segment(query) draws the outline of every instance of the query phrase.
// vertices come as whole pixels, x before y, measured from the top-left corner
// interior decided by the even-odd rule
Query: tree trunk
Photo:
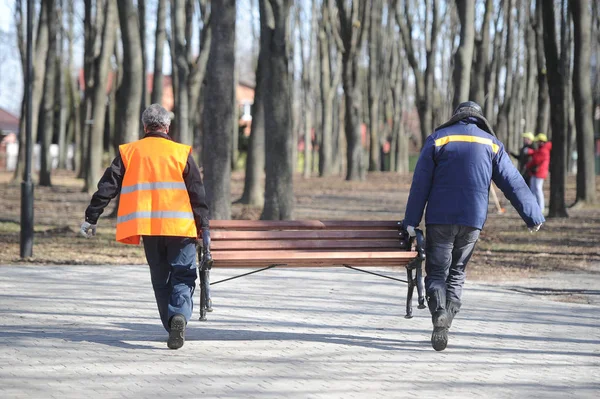
[[[100,178],[102,166],[103,144],[106,98],[106,89],[109,70],[109,61],[114,49],[114,42],[116,37],[117,23],[117,12],[116,5],[114,0],[107,0],[105,12],[101,43],[101,48],[100,53],[95,61],[94,74],[92,118],[88,125],[89,139],[87,162],[87,170],[84,190],[91,194],[95,191],[96,184]]]
[[[269,50],[269,35],[261,33],[259,56],[256,73],[256,83],[254,99],[251,112],[252,116],[251,132],[250,133],[245,173],[244,191],[239,203],[262,207],[264,204],[264,185],[263,180],[265,165],[265,133],[264,110],[264,97],[263,93],[266,86],[265,67],[263,66],[266,61]],[[261,19],[264,18],[264,13],[261,13]],[[261,21],[261,27],[266,25]]]
[[[66,70],[63,68],[64,62],[63,40],[65,35],[62,22],[63,18],[64,6],[63,0],[59,0],[57,12],[57,24],[58,34],[57,32],[58,42],[56,60],[56,74],[54,124],[54,136],[58,141],[58,159],[57,168],[66,169],[67,156],[66,117],[67,110],[66,107],[66,88],[65,81],[68,76]]]
[[[212,219],[230,219],[231,215],[230,183],[231,171],[231,135],[233,130],[234,78],[236,5],[234,0],[224,0],[212,3],[211,17],[214,23],[213,38],[211,42],[206,74],[205,105],[203,135],[203,152],[204,180],[208,202]],[[183,87],[183,82],[179,81],[179,85]]]
[[[367,13],[367,1],[361,0],[351,3],[350,10],[346,9],[344,0],[336,0],[340,22],[341,40],[343,44],[343,55],[342,60],[343,64],[342,81],[345,97],[345,113],[344,128],[347,146],[346,153],[347,166],[346,173],[346,180],[361,180],[363,165],[363,150],[361,136],[362,108],[362,92],[360,88],[360,81],[358,65],[362,44],[362,40]]]
[[[46,58],[46,69],[44,79],[44,84],[43,105],[40,114],[42,118],[39,131],[40,145],[41,143],[40,154],[40,163],[39,186],[51,186],[52,159],[50,153],[50,146],[52,142],[54,123],[55,85],[56,80],[57,30],[57,25],[58,21],[56,7],[54,0],[46,0],[45,2],[48,9],[48,21],[47,25],[48,33],[48,50]]]
[[[461,27],[460,34],[460,45],[455,55],[454,76],[454,90],[453,109],[457,107],[459,103],[469,100],[469,96],[471,69],[473,57],[474,39],[475,32],[474,28],[475,18],[475,2],[472,0],[456,0]]]
[[[573,19],[574,36],[573,96],[575,104],[575,120],[577,131],[577,183],[576,198],[577,202],[595,203],[597,199],[595,180],[594,134],[592,105],[593,105],[590,76],[591,54],[591,18],[588,8],[589,2],[582,0],[570,0]]]
[[[46,61],[48,49],[48,25],[50,9],[48,2],[43,1],[41,7],[35,46],[34,50],[33,65],[32,99],[31,101],[32,107],[31,130],[33,135],[34,145],[38,131],[38,126],[40,111],[44,90],[44,86],[46,71]],[[26,139],[25,134],[20,134],[18,162],[17,167],[13,176],[14,181],[24,178]],[[22,110],[26,112],[26,107],[23,105]],[[26,101],[25,96],[23,96],[23,101]],[[22,132],[26,131],[23,128]]]
[[[291,113],[291,92],[288,59],[289,43],[287,37],[291,0],[261,0],[261,10],[272,16],[272,20],[267,16],[268,33],[271,38],[267,72],[269,77],[267,81],[265,92],[271,94],[264,97],[266,162],[265,202],[261,219],[266,220],[287,220],[293,218],[294,199],[293,184],[293,157],[291,123],[289,117]]]
[[[172,29],[173,33],[172,40],[174,47],[174,69],[173,74],[177,74],[177,83],[174,98],[176,105],[175,117],[176,139],[183,144],[193,145],[192,135],[189,129],[189,104],[188,81],[189,77],[188,50],[186,39],[186,0],[172,0],[171,5],[171,11],[173,24]]]
[[[68,109],[70,110],[69,125],[68,143],[73,143],[73,162],[71,166],[73,170],[79,173],[81,166],[81,160],[80,143],[82,140],[82,133],[80,115],[81,109],[81,100],[77,84],[78,75],[74,73],[75,69],[73,62],[74,62],[74,21],[75,15],[73,2],[69,1],[67,3],[68,24],[69,28],[67,32],[68,46],[68,87],[69,105]]]
[[[163,72],[164,48],[166,37],[166,32],[165,28],[166,20],[166,0],[158,0],[157,19],[156,25],[155,40],[154,67],[154,71],[152,87],[151,102],[153,104],[157,103],[162,105],[163,89]]]
[[[382,24],[383,4],[381,0],[373,0],[371,4],[371,16],[370,20],[368,48],[369,54],[368,77],[368,105],[370,142],[369,151],[369,171],[376,171],[380,170],[380,148],[379,115],[381,84],[383,77],[381,73],[382,32],[383,28]]]
[[[547,77],[546,62],[544,48],[544,31],[542,9],[540,2],[541,0],[537,0],[536,11],[536,23],[534,27],[535,31],[537,67],[537,81],[538,91],[535,133],[548,133],[549,131],[550,103],[549,98]]]
[[[490,26],[491,21],[491,17],[494,11],[494,7],[493,0],[486,0],[485,7],[484,17],[480,33],[480,38],[475,41],[475,53],[473,59],[471,78],[471,84],[469,98],[479,104],[482,108],[485,106],[486,92],[486,73],[489,67]]]
[[[334,118],[337,118],[337,113],[334,112],[334,102],[341,77],[341,55],[340,51],[336,51],[336,58],[333,60],[332,51],[335,25],[333,25],[327,1],[323,1],[322,6],[322,17],[319,24],[318,41],[318,48],[320,61],[319,65],[320,71],[320,92],[322,108],[321,111],[321,133],[319,149],[319,176],[322,177],[328,176],[334,173],[334,159],[336,156],[335,148],[337,147],[334,137],[338,137],[334,127]]]
[[[127,143],[138,140],[140,136],[140,110],[142,106],[143,96],[145,92],[140,75],[144,76],[142,42],[140,38],[139,20],[138,13],[131,0],[118,0],[118,10],[123,49],[122,78],[120,87],[118,92],[117,103],[115,134],[119,144]]]
[[[551,154],[550,171],[551,175],[550,188],[550,204],[548,217],[568,217],[565,204],[566,142],[566,124],[565,91],[563,60],[559,57],[555,25],[554,6],[553,2],[538,0],[538,8],[541,4],[543,13],[544,45],[548,75],[547,74],[550,99],[553,150]],[[561,23],[565,23],[564,19]]]
[[[145,20],[146,14],[146,7],[145,0],[137,0],[138,4],[138,27],[139,31],[138,36],[140,40],[141,64],[142,64],[140,76],[138,76],[138,81],[141,76],[141,81],[140,83],[142,92],[141,93],[140,110],[139,115],[141,116],[147,105],[148,98],[147,91],[147,65],[146,42],[145,36],[146,28],[146,24]]]

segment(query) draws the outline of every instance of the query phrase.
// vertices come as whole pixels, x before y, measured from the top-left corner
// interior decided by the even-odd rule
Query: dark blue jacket
[[[541,209],[519,172],[512,163],[502,143],[494,136],[481,129],[471,120],[464,120],[450,126],[437,130],[426,139],[415,169],[404,221],[405,226],[418,226],[427,203],[426,224],[456,224],[482,229],[487,217],[490,186],[492,179],[529,227],[540,224],[545,221]]]

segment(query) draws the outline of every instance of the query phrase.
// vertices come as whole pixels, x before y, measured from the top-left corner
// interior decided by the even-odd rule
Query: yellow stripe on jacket
[[[465,142],[482,144],[491,146],[494,153],[497,153],[499,150],[499,145],[495,144],[491,139],[474,136],[466,135],[449,135],[435,140],[435,146],[438,147],[443,146],[451,142]]]

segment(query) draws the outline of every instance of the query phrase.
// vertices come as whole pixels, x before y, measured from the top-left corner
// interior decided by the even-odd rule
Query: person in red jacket
[[[544,210],[545,202],[543,188],[544,180],[547,178],[548,174],[550,159],[550,155],[552,148],[552,143],[548,141],[547,136],[543,133],[539,133],[534,137],[539,147],[535,150],[529,150],[529,154],[531,155],[531,160],[527,163],[526,168],[531,176],[529,185],[532,192],[536,198],[541,209]]]

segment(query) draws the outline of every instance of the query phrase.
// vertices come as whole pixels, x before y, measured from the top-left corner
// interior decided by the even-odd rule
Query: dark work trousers
[[[160,316],[164,328],[169,332],[170,328],[169,324],[170,318],[176,314],[182,314],[188,322],[192,316],[193,306],[193,295],[197,277],[196,264],[196,239],[187,237],[144,236],[143,241],[146,257],[150,269],[151,279]]]
[[[479,236],[480,230],[476,228],[458,225],[450,225],[428,224],[426,230],[426,268],[425,289],[428,297],[434,297],[439,301],[436,307],[445,309],[446,300],[461,302],[462,289],[466,275],[465,268],[472,254]]]

